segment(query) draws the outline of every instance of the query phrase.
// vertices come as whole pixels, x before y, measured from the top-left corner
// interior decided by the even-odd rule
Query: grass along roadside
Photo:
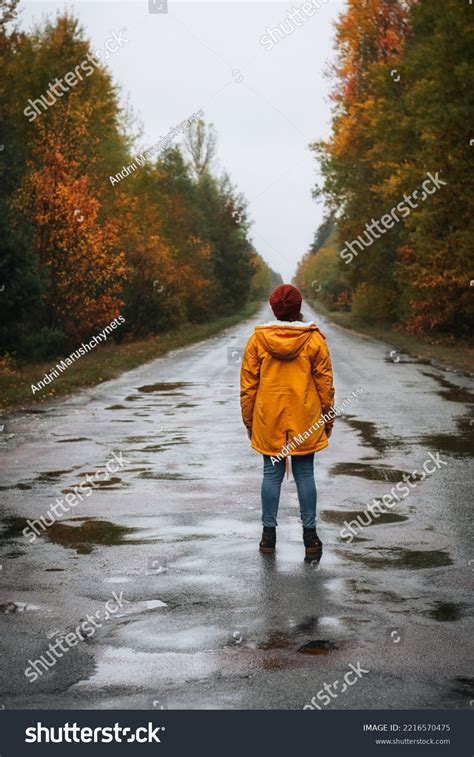
[[[95,385],[114,378],[145,363],[163,355],[170,350],[209,338],[219,332],[253,316],[261,306],[261,303],[249,303],[244,309],[235,314],[201,324],[185,324],[177,329],[150,338],[117,344],[110,342],[98,347],[92,352],[82,357],[65,371],[59,378],[39,393],[32,394],[31,385],[37,383],[61,358],[52,359],[47,362],[23,364],[13,370],[0,370],[0,406],[1,410],[20,409],[70,394],[79,389]]]
[[[422,358],[432,360],[440,365],[474,374],[474,346],[460,340],[453,340],[445,338],[424,337],[396,330],[389,326],[370,324],[354,317],[350,312],[343,312],[331,311],[318,299],[308,299],[309,305],[316,311],[337,325],[363,336],[368,336],[385,342],[400,351]]]

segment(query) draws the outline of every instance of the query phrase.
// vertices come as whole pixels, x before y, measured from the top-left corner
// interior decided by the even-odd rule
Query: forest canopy
[[[464,336],[472,332],[474,310],[473,263],[474,231],[474,143],[472,127],[474,108],[474,30],[472,6],[458,0],[348,0],[347,9],[336,23],[336,64],[331,73],[334,84],[332,93],[333,111],[331,138],[314,143],[311,148],[320,163],[323,180],[313,193],[326,202],[327,217],[315,242],[299,264],[296,281],[307,293],[314,292],[332,309],[351,310],[367,321],[384,321],[401,326],[412,332]],[[437,191],[424,192],[423,184],[430,173],[438,185]],[[343,256],[348,244],[356,253]],[[333,229],[330,239],[324,232]]]
[[[66,12],[25,33],[17,24],[18,0],[0,3],[1,115],[0,263],[0,352],[35,361],[64,353],[99,331],[121,313],[126,324],[117,330],[118,339],[149,336],[188,322],[198,323],[239,311],[249,301],[263,298],[278,279],[253,248],[245,200],[227,174],[216,175],[213,165],[217,137],[212,126],[199,119],[191,123],[179,144],[172,140],[158,154],[117,183],[110,181],[139,151],[132,135],[133,125],[120,104],[120,94],[106,66],[95,54],[76,17]],[[67,87],[67,73],[76,71],[76,85]]]

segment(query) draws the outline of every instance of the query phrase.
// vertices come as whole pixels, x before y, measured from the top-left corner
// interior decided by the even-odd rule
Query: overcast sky
[[[288,282],[293,275],[298,261],[307,250],[315,230],[322,220],[323,208],[311,198],[311,189],[318,177],[316,161],[308,148],[309,142],[328,136],[330,123],[329,80],[323,75],[333,58],[333,22],[344,8],[344,1],[330,0],[269,51],[259,42],[266,28],[278,26],[292,7],[301,8],[304,2],[229,2],[222,0],[211,2],[168,0],[168,13],[149,13],[148,1],[77,0],[73,3],[30,0],[22,3],[22,27],[29,28],[32,21],[68,8],[76,12],[95,47],[102,48],[111,32],[126,28],[122,35],[130,41],[110,57],[107,64],[116,83],[144,126],[142,148],[153,144],[173,126],[200,109],[205,110],[205,120],[214,124],[217,131],[219,167],[228,171],[234,183],[247,198],[253,224],[251,234],[256,248],[270,265]],[[66,72],[51,71],[51,79]]]

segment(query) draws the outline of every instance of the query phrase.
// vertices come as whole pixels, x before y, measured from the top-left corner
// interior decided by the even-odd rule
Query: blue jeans
[[[313,467],[314,459],[314,453],[306,455],[291,456],[292,469],[297,488],[301,519],[304,528],[315,528],[316,504],[317,498]],[[280,460],[273,465],[270,456],[263,455],[264,471],[261,491],[262,505],[262,522],[264,527],[276,527],[281,485],[285,470],[285,460]]]

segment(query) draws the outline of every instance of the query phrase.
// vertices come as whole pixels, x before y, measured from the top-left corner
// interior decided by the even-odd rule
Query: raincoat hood
[[[311,336],[314,331],[319,331],[314,322],[304,322],[296,321],[290,322],[278,320],[256,327],[255,332],[256,338],[259,344],[273,357],[279,360],[288,361],[295,359]]]

